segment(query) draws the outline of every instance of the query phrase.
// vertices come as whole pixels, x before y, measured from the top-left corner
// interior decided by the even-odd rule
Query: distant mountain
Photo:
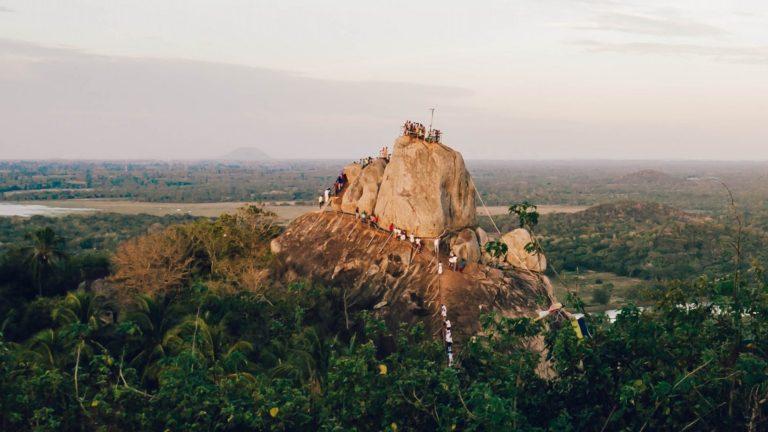
[[[272,158],[261,150],[257,148],[253,147],[240,147],[224,155],[221,159],[226,160],[251,161],[255,161],[268,160]]]

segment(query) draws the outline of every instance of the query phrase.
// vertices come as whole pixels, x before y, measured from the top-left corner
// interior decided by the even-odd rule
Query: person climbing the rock
[[[458,258],[452,250],[448,259],[449,265],[449,266],[453,271],[457,271],[457,268]]]
[[[442,304],[440,310],[441,316],[444,318],[448,317],[447,316],[447,309],[446,305]]]
[[[437,271],[438,275],[442,275],[443,273],[443,267],[442,262],[439,262],[437,267]]]
[[[459,262],[458,267],[458,271],[462,273],[463,273],[464,270],[467,264],[467,262],[463,257]]]
[[[324,202],[327,203],[329,202],[331,190],[330,188],[326,188],[324,192]]]
[[[415,237],[413,233],[411,232],[409,235],[409,241],[412,245],[415,244]]]
[[[421,238],[416,238],[415,241],[415,247],[416,253],[420,253],[422,249],[423,245],[422,246]]]
[[[347,177],[346,173],[342,173],[342,179],[344,184],[346,185],[348,181],[348,177]]]
[[[389,228],[389,230],[391,233],[394,232],[395,228],[393,223],[390,223]]]
[[[365,210],[363,210],[360,215],[361,221],[361,222],[364,226],[366,223],[367,214]]]
[[[407,237],[407,234],[405,230],[402,230],[400,238],[401,241],[406,241]]]
[[[359,208],[355,208],[355,219],[359,219],[360,217],[360,213]]]
[[[321,209],[322,208],[324,201],[323,197],[321,194],[318,198],[318,205]]]

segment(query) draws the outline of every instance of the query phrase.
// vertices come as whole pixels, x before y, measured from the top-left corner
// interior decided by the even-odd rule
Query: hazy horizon
[[[405,118],[428,123],[428,107],[437,107],[435,126],[443,130],[445,143],[462,152],[466,160],[557,161],[735,161],[768,160],[768,128],[764,127],[768,99],[768,4],[752,1],[676,2],[674,8],[662,1],[632,2],[593,0],[490,1],[478,7],[455,1],[412,3],[363,4],[346,0],[324,5],[306,1],[210,3],[198,0],[109,4],[93,0],[63,3],[38,0],[0,0],[0,160],[214,160],[239,147],[256,147],[277,160],[350,159],[376,153],[378,147],[392,144]]]

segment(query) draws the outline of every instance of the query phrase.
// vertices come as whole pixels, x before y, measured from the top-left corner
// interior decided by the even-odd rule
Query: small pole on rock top
[[[436,109],[437,108],[433,107],[429,109],[431,111],[429,128],[429,132],[431,133],[433,124],[434,114],[434,113]]]

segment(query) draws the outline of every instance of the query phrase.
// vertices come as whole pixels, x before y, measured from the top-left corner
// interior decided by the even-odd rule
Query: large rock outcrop
[[[394,327],[404,324],[424,323],[429,334],[439,335],[443,325],[439,305],[446,304],[453,327],[454,340],[458,343],[480,330],[479,315],[485,311],[494,310],[507,317],[537,316],[537,311],[555,301],[549,280],[540,273],[547,267],[543,256],[533,256],[524,250],[531,237],[517,230],[502,237],[510,249],[503,263],[483,252],[483,247],[489,240],[488,234],[476,227],[475,192],[461,154],[442,144],[404,136],[396,140],[390,161],[380,157],[364,167],[356,163],[346,166],[344,170],[349,182],[340,195],[332,198],[330,208],[334,211],[322,211],[306,214],[293,221],[271,244],[272,252],[278,257],[275,275],[289,281],[300,277],[338,287],[344,297],[345,313],[361,310],[370,310]],[[392,225],[424,239],[422,252],[417,254],[411,242],[396,239],[387,231],[363,224],[351,214],[356,209],[378,215],[380,228]],[[462,272],[449,270],[447,259],[451,251],[468,263]],[[439,236],[440,255],[436,255],[432,240]],[[438,274],[438,263],[442,264],[443,274]]]
[[[374,211],[380,187],[387,164],[384,159],[378,158],[366,166],[351,180],[345,191],[342,199],[341,210],[347,213],[354,213],[355,209],[370,214]]]
[[[387,232],[362,224],[351,215],[329,212],[312,212],[299,217],[288,226],[283,234],[272,242],[272,250],[278,258],[278,270],[286,280],[301,277],[339,287],[344,293],[349,312],[364,309],[372,311],[394,327],[404,324],[424,323],[428,334],[438,334],[443,324],[438,310],[442,301],[447,305],[456,343],[480,330],[479,316],[483,311],[495,310],[507,317],[536,317],[538,309],[547,308],[554,299],[548,279],[540,274],[510,268],[498,269],[470,262],[462,273],[449,271],[445,255],[439,257],[446,271],[441,275],[436,274],[437,261],[433,252],[425,250],[419,254],[415,253],[409,242],[394,240]]]
[[[446,232],[458,231],[476,225],[475,194],[461,154],[440,143],[429,142],[413,137],[403,136],[396,140],[390,162],[386,167],[379,191],[374,212],[380,219],[382,226],[387,226],[391,223],[421,237],[436,237]]]

